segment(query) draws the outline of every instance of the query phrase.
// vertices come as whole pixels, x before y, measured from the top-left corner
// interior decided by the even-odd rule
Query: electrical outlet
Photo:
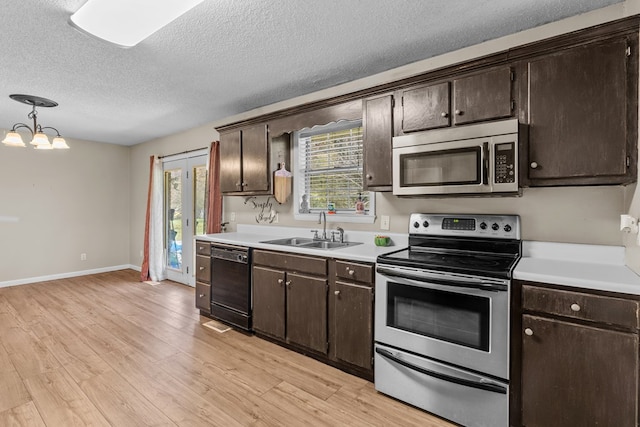
[[[87,257],[87,254],[85,253],[81,253],[80,256],[80,260],[82,261],[86,261]]]
[[[231,222],[235,222],[236,220],[236,213],[234,212],[230,212],[230,216],[229,221]]]
[[[390,217],[386,215],[381,215],[380,229],[385,230],[389,230],[390,228]]]

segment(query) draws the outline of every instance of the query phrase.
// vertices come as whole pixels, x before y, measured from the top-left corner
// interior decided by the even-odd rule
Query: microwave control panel
[[[494,169],[495,171],[495,183],[514,183],[516,178],[515,153],[515,142],[507,142],[505,143],[500,143],[495,145]]]

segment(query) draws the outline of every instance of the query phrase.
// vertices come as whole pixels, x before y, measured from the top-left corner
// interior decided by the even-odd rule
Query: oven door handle
[[[397,271],[398,270],[378,266],[376,271],[384,276],[396,277],[428,283],[432,283],[455,287],[461,287],[496,292],[505,291],[509,290],[507,285],[491,283],[480,280],[475,281],[472,279],[457,277],[453,280],[448,280],[444,279],[439,275],[423,272],[414,274]]]
[[[493,392],[501,394],[507,394],[507,389],[499,385],[491,383],[479,381],[475,381],[452,376],[420,367],[399,358],[392,354],[390,351],[376,347],[375,351],[382,356],[403,366],[429,376],[449,382],[469,387]]]

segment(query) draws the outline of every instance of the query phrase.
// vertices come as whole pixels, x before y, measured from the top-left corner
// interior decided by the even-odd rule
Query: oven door
[[[393,148],[393,194],[400,195],[447,194],[454,193],[484,193],[492,191],[489,179],[489,150],[490,138],[478,138],[468,140],[417,145]]]
[[[376,342],[464,368],[487,374],[508,380],[509,318],[509,280],[485,278],[378,264],[376,276],[375,330]]]

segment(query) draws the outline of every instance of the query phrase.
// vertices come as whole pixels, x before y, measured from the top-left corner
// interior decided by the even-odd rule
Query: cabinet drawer
[[[327,259],[301,255],[287,254],[258,250],[253,251],[253,260],[254,264],[264,265],[272,268],[281,269],[297,272],[323,276],[327,274]]]
[[[632,329],[638,329],[638,301],[629,300],[620,298],[596,295],[578,292],[553,289],[524,285],[522,289],[522,301],[523,309],[533,311],[547,313],[554,315],[619,326]]]
[[[363,264],[336,260],[336,276],[345,279],[362,282],[373,283],[374,271],[373,265]]]
[[[196,253],[197,255],[201,255],[209,257],[211,255],[211,251],[210,249],[211,243],[207,242],[196,240]]]
[[[210,283],[211,278],[210,271],[210,256],[196,255],[196,272],[195,270],[196,281],[198,281],[206,283]]]
[[[203,311],[210,312],[211,298],[211,288],[209,284],[202,283],[200,282],[196,282],[195,295],[195,303],[196,307]]]

